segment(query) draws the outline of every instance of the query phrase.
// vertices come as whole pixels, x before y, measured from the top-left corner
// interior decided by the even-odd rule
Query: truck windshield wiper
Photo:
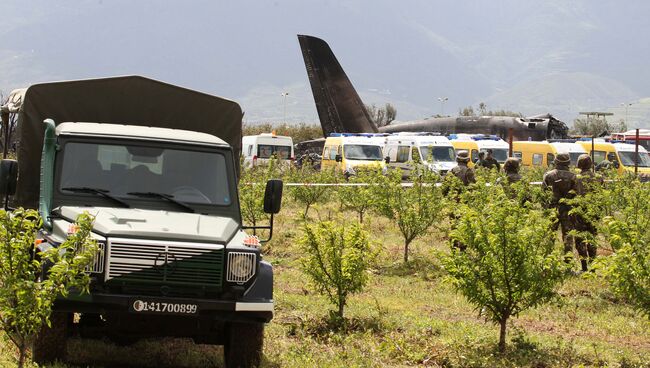
[[[181,201],[176,200],[173,195],[169,194],[154,192],[129,192],[126,194],[130,195],[147,198],[160,198],[177,205],[178,207],[182,207],[189,212],[195,213],[195,209],[185,203]]]
[[[126,208],[132,207],[126,202],[112,195],[110,195],[108,190],[98,188],[86,187],[65,187],[60,190],[67,191],[78,193],[88,193],[95,194],[102,197],[107,198],[121,205]]]

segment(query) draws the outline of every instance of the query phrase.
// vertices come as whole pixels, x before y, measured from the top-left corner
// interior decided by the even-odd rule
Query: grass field
[[[367,215],[366,227],[372,232],[374,244],[382,250],[365,292],[351,297],[345,314],[349,321],[344,329],[333,329],[328,323],[329,306],[325,298],[311,291],[307,280],[300,270],[298,260],[300,256],[297,240],[301,234],[300,208],[285,200],[285,206],[276,221],[277,226],[274,241],[265,247],[266,258],[274,264],[276,311],[274,320],[267,326],[265,340],[265,367],[396,367],[419,366],[444,367],[577,367],[587,366],[650,367],[650,322],[611,293],[601,279],[573,277],[560,288],[561,297],[554,303],[524,313],[510,322],[507,353],[497,353],[498,327],[484,320],[445,280],[445,273],[437,261],[439,253],[447,250],[443,234],[435,232],[412,243],[412,260],[407,266],[402,263],[402,239],[394,225],[382,218]],[[221,367],[220,347],[198,346],[184,340],[143,341],[129,347],[118,347],[99,341],[72,339],[68,345],[69,365],[59,364],[55,367],[117,366],[182,367]],[[6,338],[1,344],[0,366],[14,366],[15,352]],[[337,215],[338,209],[331,207],[314,207],[310,215],[313,220]],[[354,214],[344,214],[349,218],[354,218]]]

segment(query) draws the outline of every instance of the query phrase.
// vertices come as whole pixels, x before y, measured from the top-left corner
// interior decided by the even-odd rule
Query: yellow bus
[[[545,141],[513,141],[513,157],[518,158],[523,166],[534,167],[532,166],[548,167],[552,164],[556,153],[555,147]]]

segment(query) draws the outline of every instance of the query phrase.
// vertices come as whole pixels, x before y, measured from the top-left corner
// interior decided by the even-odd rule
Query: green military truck
[[[237,190],[242,111],[236,102],[141,77],[111,78],[38,84],[12,93],[7,104],[2,107],[3,126],[7,131],[12,117],[17,117],[17,161],[4,159],[0,168],[0,191],[12,207],[38,208],[44,222],[38,247],[42,250],[60,245],[74,228],[73,223],[79,214],[87,212],[94,216],[93,235],[101,249],[88,272],[92,277],[90,294],[74,294],[56,301],[51,328],[44,328],[34,346],[33,357],[39,363],[64,358],[66,339],[71,336],[108,338],[119,343],[130,343],[140,338],[164,336],[193,338],[194,342],[223,345],[226,365],[230,367],[259,365],[263,344],[264,324],[271,320],[273,313],[273,267],[261,257],[258,238],[247,235],[241,217]],[[282,193],[282,181],[270,180],[265,189],[264,210],[271,215],[271,225],[263,228],[272,231],[272,214],[279,212]]]

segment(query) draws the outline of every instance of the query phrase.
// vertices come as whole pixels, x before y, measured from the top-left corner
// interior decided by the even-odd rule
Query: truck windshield
[[[382,155],[382,151],[380,146],[370,145],[356,145],[352,144],[348,145],[346,144],[343,149],[345,158],[352,160],[362,160],[379,161],[383,159]]]
[[[291,151],[291,146],[271,145],[260,144],[258,147],[258,155],[257,153],[258,158],[269,158],[273,155],[280,159],[289,159]]]
[[[69,142],[63,145],[61,169],[58,180],[58,188],[62,193],[71,192],[67,188],[94,188],[113,197],[125,198],[128,203],[135,198],[133,193],[157,193],[174,199],[179,202],[218,205],[229,205],[232,200],[229,187],[225,156],[215,151],[197,151],[179,148],[166,148],[129,142],[124,144]]]
[[[621,160],[622,165],[625,166],[634,167],[635,163],[635,152],[623,152],[619,151],[618,153]],[[645,152],[639,152],[638,167],[650,167],[650,155]]]
[[[451,162],[455,161],[455,152],[453,147],[438,146],[428,146],[426,147],[420,147],[420,151],[421,155],[425,161],[430,162]]]

